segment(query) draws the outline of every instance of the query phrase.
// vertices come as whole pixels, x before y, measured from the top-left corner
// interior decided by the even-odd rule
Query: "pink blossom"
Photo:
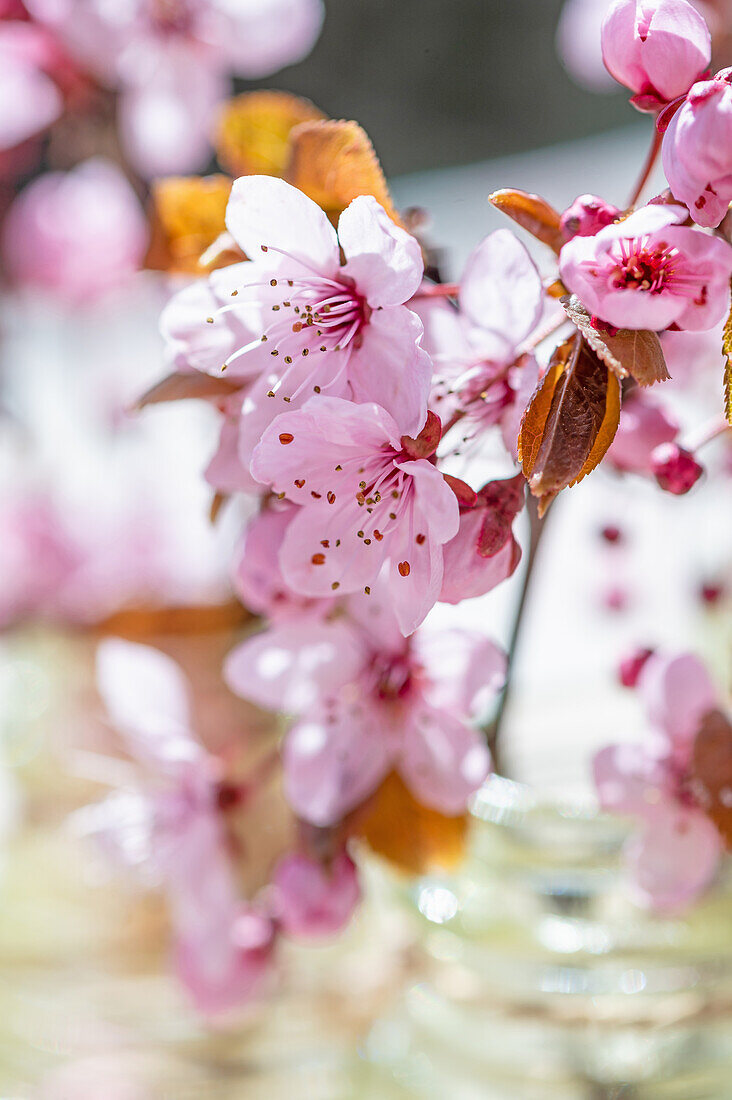
[[[474,505],[461,506],[459,532],[444,548],[444,578],[440,596],[441,601],[456,604],[467,598],[483,595],[513,574],[521,559],[521,548],[512,531],[513,520],[523,506],[525,481],[522,473],[513,478],[489,483],[478,492]]]
[[[454,493],[429,457],[439,442],[439,422],[435,416],[427,425],[437,424],[437,435],[421,454],[422,437],[415,441],[403,436],[392,415],[374,403],[358,405],[338,398],[316,397],[296,412],[280,414],[273,422],[254,451],[251,468],[253,476],[301,507],[286,531],[279,557],[284,578],[293,589],[307,596],[322,597],[370,589],[388,562],[388,587],[400,628],[406,636],[416,628],[439,597],[443,576],[443,545],[457,533],[459,522],[458,503]]]
[[[46,173],[27,186],[8,211],[4,234],[4,257],[8,273],[18,284],[46,291],[73,305],[79,305],[96,299],[126,282],[141,265],[147,241],[146,219],[133,190],[121,172],[110,162],[95,158],[66,173]]]
[[[459,433],[463,443],[495,423],[502,427],[507,447],[514,451],[520,416],[537,381],[538,367],[532,355],[521,356],[522,348],[541,317],[545,300],[541,277],[526,248],[508,229],[501,229],[490,234],[478,245],[469,258],[460,282],[459,312],[443,302],[417,298],[413,304],[425,324],[424,346],[434,360],[436,372],[433,394],[433,405],[447,423],[456,412],[460,414]]]
[[[217,808],[217,768],[192,732],[188,691],[180,669],[169,657],[151,648],[110,639],[100,645],[98,653],[98,686],[110,717],[130,753],[148,777],[139,791],[119,792],[100,805],[81,812],[83,825],[125,865],[142,867],[165,886],[175,932],[177,971],[201,1012],[212,1013],[228,1010],[247,1000],[259,988],[268,968],[274,936],[270,919],[240,902],[223,827]]]
[[[360,899],[360,890],[355,865],[344,849],[332,861],[327,867],[303,855],[293,854],[280,861],[273,873],[274,911],[283,930],[293,937],[305,939],[329,937],[340,931],[349,921]]]
[[[662,150],[663,168],[674,196],[685,203],[693,220],[701,226],[715,227],[722,221],[732,201],[732,67],[721,71],[712,79],[694,84],[680,109],[674,115],[664,136]]]
[[[652,474],[652,455],[657,446],[674,441],[679,431],[679,425],[657,398],[647,393],[635,389],[624,401],[621,413],[619,428],[608,452],[607,458],[618,470],[648,475]]]
[[[334,824],[368,797],[391,770],[397,769],[414,795],[423,803],[452,815],[463,811],[468,798],[485,778],[489,764],[488,750],[472,724],[504,681],[505,657],[487,638],[467,632],[419,632],[406,640],[400,633],[392,610],[385,600],[360,596],[348,602],[349,615],[293,631],[291,623],[272,628],[239,646],[228,660],[225,672],[228,684],[242,696],[273,709],[287,708],[294,698],[304,700],[300,718],[290,730],[284,746],[285,785],[289,802],[301,818],[321,827]],[[318,699],[314,698],[312,669],[318,670]],[[288,694],[283,702],[283,683]]]
[[[63,98],[50,73],[54,59],[52,42],[43,30],[29,23],[18,21],[0,22],[0,150],[7,150],[38,134],[58,118],[63,108]]]
[[[686,92],[708,66],[711,56],[711,36],[705,21],[696,9],[686,0],[614,0],[603,22],[601,39],[604,64],[614,78],[635,93],[632,102],[642,110],[655,110]]]
[[[137,169],[146,177],[204,168],[210,154],[210,135],[215,108],[230,92],[230,73],[257,79],[307,55],[319,34],[323,13],[321,0],[173,0],[134,0],[126,4],[109,4],[99,0],[29,0],[28,6],[36,18],[53,28],[72,54],[105,84],[120,88],[119,125],[129,156]]]
[[[576,82],[595,92],[608,92],[616,87],[603,62],[601,47],[601,26],[608,9],[608,0],[565,0],[557,27],[556,43],[559,56],[565,68]]]
[[[279,553],[289,525],[298,511],[297,507],[285,501],[274,501],[248,522],[241,542],[237,550],[232,580],[235,590],[245,606],[257,614],[265,615],[271,620],[287,619],[308,609],[326,613],[335,601],[330,598],[318,600],[302,596],[288,585],[280,568]]]
[[[655,653],[644,662],[637,684],[656,732],[642,745],[627,744],[610,746],[598,752],[594,763],[595,779],[602,809],[637,818],[640,828],[628,845],[627,857],[639,900],[661,910],[675,910],[691,902],[713,880],[723,848],[721,835],[696,801],[689,781],[693,744],[705,714],[719,705],[718,696],[702,664],[690,654],[670,657]]]
[[[562,248],[559,261],[560,273],[565,285],[580,298],[590,313],[619,328],[663,330],[674,324],[682,329],[700,330],[710,328],[723,316],[729,301],[729,282],[732,271],[732,247],[724,241],[680,224],[688,217],[686,210],[677,206],[652,205],[640,209],[622,222],[608,226],[592,237],[575,237]]]
[[[561,229],[567,240],[575,236],[593,236],[620,217],[622,212],[616,207],[597,196],[586,194],[577,198],[563,213],[561,219]]]
[[[684,495],[694,486],[704,472],[704,468],[699,464],[691,453],[674,442],[660,444],[651,454],[651,471],[657,482],[661,488],[675,495]]]

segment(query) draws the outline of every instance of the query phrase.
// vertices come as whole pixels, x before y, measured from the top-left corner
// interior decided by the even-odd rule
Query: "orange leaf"
[[[290,155],[290,135],[293,128],[304,122],[326,119],[325,115],[308,100],[283,91],[262,90],[243,94],[232,99],[223,107],[218,120],[214,142],[219,162],[234,177],[250,174],[263,174],[282,177],[288,164]]]
[[[589,312],[575,295],[561,298],[561,303],[570,320],[577,326],[596,355],[621,379],[630,376],[643,387],[670,379],[660,340],[654,331],[621,329],[613,333],[599,329],[592,324]]]
[[[560,214],[540,196],[515,189],[502,189],[490,195],[489,200],[494,206],[543,243],[549,246],[555,253],[559,253],[566,241],[560,227]]]
[[[467,825],[467,815],[448,817],[417,802],[397,774],[391,773],[383,782],[374,796],[358,826],[358,834],[364,837],[372,849],[407,871],[421,873],[436,869],[451,869],[459,863],[464,854]]]
[[[382,169],[367,134],[355,121],[327,120],[303,123],[293,131],[291,139],[291,158],[286,178],[314,201],[335,221],[346,206],[359,195],[373,195],[396,223],[401,223],[393,205]]]
[[[206,177],[171,177],[153,182],[151,205],[152,241],[146,259],[146,266],[155,270],[164,270],[179,273],[200,274],[199,258],[225,229],[225,213],[231,187],[231,180],[222,174]]]
[[[147,390],[136,402],[134,408],[139,410],[151,404],[190,399],[203,399],[225,397],[234,392],[240,386],[225,379],[198,372],[193,373],[176,373],[166,376]]]
[[[519,455],[532,494],[540,499],[540,513],[544,512],[548,504],[559,491],[578,482],[598,464],[608,449],[618,427],[621,398],[619,379],[606,369],[578,332],[556,349],[547,371],[524,414],[519,435]]]
[[[727,421],[732,427],[732,307],[731,309],[724,328],[723,341],[723,353],[725,357],[724,384],[724,410]]]

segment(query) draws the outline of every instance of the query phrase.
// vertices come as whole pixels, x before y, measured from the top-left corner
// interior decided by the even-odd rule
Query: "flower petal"
[[[395,224],[380,204],[371,195],[361,195],[354,199],[341,215],[338,226],[338,236],[346,258],[344,273],[355,281],[358,290],[373,309],[405,303],[418,289],[423,276],[424,266],[420,245],[414,237]]]
[[[237,243],[249,257],[261,263],[264,257],[262,246],[272,250],[272,260],[279,263],[282,251],[292,257],[312,274],[334,277],[339,269],[339,251],[336,233],[322,209],[299,190],[282,180],[267,176],[244,176],[234,182],[226,214],[226,225]]]
[[[412,646],[418,661],[423,665],[428,679],[425,695],[431,706],[468,719],[477,720],[484,717],[489,704],[504,685],[506,674],[506,654],[488,638],[479,633],[465,630],[431,630],[427,628],[415,635]]]
[[[525,246],[507,229],[499,229],[488,236],[478,245],[469,258],[460,284],[460,306],[465,315],[479,328],[494,333],[505,340],[516,349],[534,329],[541,315],[544,302],[544,293],[541,277]]]
[[[422,325],[417,315],[405,307],[375,311],[363,330],[361,346],[352,351],[347,372],[355,402],[375,401],[391,414],[401,435],[415,435],[425,422],[432,371],[432,363],[426,352],[419,346],[422,334]]]
[[[405,727],[399,766],[399,771],[412,792],[421,802],[446,814],[458,814],[465,811],[468,800],[486,778],[490,768],[490,755],[481,735],[467,724],[448,712],[425,706],[415,712]]]
[[[700,811],[684,807],[667,799],[658,806],[652,820],[648,822],[644,830],[628,847],[628,859],[640,899],[654,908],[664,911],[675,911],[691,903],[711,882],[716,872],[722,852],[722,840],[713,823]]]
[[[669,656],[656,653],[651,656],[645,664],[639,679],[638,688],[645,705],[649,719],[654,726],[667,737],[673,748],[683,750],[688,747],[700,729],[702,716],[720,705],[719,695],[702,662],[691,653]]]

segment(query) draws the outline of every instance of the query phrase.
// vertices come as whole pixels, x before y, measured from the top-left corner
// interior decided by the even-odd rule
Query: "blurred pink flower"
[[[637,389],[629,395],[623,404],[619,427],[607,455],[609,460],[618,470],[648,475],[652,474],[652,454],[657,446],[674,441],[679,431],[679,425],[657,398]]]
[[[662,150],[663,168],[675,198],[685,203],[693,220],[703,227],[716,227],[722,221],[732,201],[732,67],[719,72],[713,79],[701,81],[693,86],[680,109],[675,113],[664,136]]]
[[[370,589],[388,561],[388,587],[400,628],[406,636],[416,628],[439,597],[443,576],[443,547],[459,530],[459,512],[456,496],[430,458],[439,442],[439,420],[430,414],[425,434],[436,424],[436,437],[422,449],[423,436],[408,440],[390,414],[374,403],[360,405],[337,398],[315,397],[300,410],[276,417],[253,452],[252,475],[301,507],[287,529],[280,552],[280,566],[287,583],[303,595],[321,597]]]
[[[617,89],[603,62],[601,43],[601,27],[609,6],[609,0],[565,0],[557,27],[557,50],[562,63],[573,78],[580,84],[596,92],[605,92]]]
[[[27,0],[31,13],[57,33],[72,54],[105,84],[120,88],[119,125],[132,163],[144,177],[203,169],[210,155],[210,136],[215,108],[230,92],[230,74],[258,79],[302,58],[310,51],[320,31],[323,15],[322,0],[161,0],[133,0],[124,4],[110,4],[100,0]]]
[[[12,20],[0,23],[0,151],[9,150],[38,134],[58,118],[63,108],[63,96],[51,76],[57,60],[51,38],[44,30],[30,23]]]
[[[590,313],[610,324],[621,328],[663,330],[674,324],[683,329],[700,330],[711,328],[723,315],[729,304],[729,283],[732,272],[732,247],[724,241],[680,224],[688,217],[686,210],[678,206],[653,205],[641,208],[622,222],[608,226],[592,237],[575,237],[561,249],[559,264],[561,277],[568,288],[578,296]]]
[[[45,291],[72,305],[80,305],[97,299],[128,281],[141,264],[147,241],[146,221],[140,203],[124,175],[110,162],[94,158],[65,173],[46,173],[29,184],[16,199],[9,210],[4,229],[3,253],[8,274],[18,285]]]
[[[629,842],[627,853],[629,865],[640,900],[660,910],[677,910],[694,900],[711,882],[723,850],[722,836],[694,798],[689,773],[694,741],[705,715],[719,706],[719,698],[702,664],[690,654],[669,657],[657,653],[646,658],[638,678],[638,690],[645,703],[655,733],[642,745],[629,744],[609,746],[598,753],[594,762],[595,780],[602,809],[637,818],[641,829]]]
[[[585,194],[578,197],[563,213],[561,219],[561,228],[567,240],[575,236],[592,236],[621,216],[621,210],[597,196],[589,194]]]
[[[236,1007],[257,992],[268,971],[275,936],[270,918],[240,901],[217,803],[218,781],[216,762],[207,754],[192,731],[187,687],[179,667],[166,655],[149,647],[108,639],[98,649],[98,686],[111,720],[124,740],[127,750],[147,775],[141,790],[114,794],[104,803],[81,812],[81,825],[124,864],[141,869],[165,887],[175,933],[177,971],[202,1013],[218,1013]]]
[[[642,110],[657,110],[666,103],[686,93],[708,66],[711,56],[711,36],[705,20],[687,0],[614,0],[603,22],[601,38],[604,63],[614,79],[635,93],[632,102]]]
[[[420,632],[404,640],[388,602],[361,596],[348,601],[349,617],[313,624],[306,619],[294,629],[292,622],[272,627],[239,646],[229,657],[224,674],[235,692],[271,709],[287,709],[301,716],[288,733],[284,748],[285,785],[290,804],[303,819],[320,827],[334,824],[368,797],[392,768],[398,770],[414,795],[423,803],[449,814],[458,814],[488,773],[489,756],[482,737],[472,724],[503,684],[506,658],[486,637],[468,632]]]
[[[361,897],[355,865],[344,849],[326,867],[304,855],[292,854],[281,860],[275,869],[272,881],[274,914],[284,932],[296,938],[308,939],[328,937],[338,933],[349,921]]]

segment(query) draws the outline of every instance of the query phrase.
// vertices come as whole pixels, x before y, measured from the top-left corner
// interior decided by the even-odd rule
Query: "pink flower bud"
[[[663,169],[675,197],[686,204],[693,220],[701,226],[716,227],[723,219],[732,200],[732,67],[719,72],[713,79],[701,81],[693,86],[682,106],[673,117],[664,136],[662,151]]]
[[[644,647],[625,657],[621,662],[618,669],[618,677],[622,685],[627,688],[635,688],[638,682],[641,672],[649,658],[653,655],[654,650],[650,648]]]
[[[561,229],[567,241],[576,236],[584,237],[592,236],[614,221],[621,215],[621,211],[601,198],[590,194],[585,194],[577,198],[564,212],[561,218]]]
[[[691,453],[674,443],[665,443],[658,446],[651,455],[651,470],[657,482],[661,488],[675,495],[682,495],[688,492],[704,472],[703,467],[697,462]]]
[[[635,93],[632,101],[639,110],[656,111],[666,103],[684,94],[706,69],[711,58],[711,36],[703,17],[687,0],[615,0],[605,18],[602,29],[602,51],[605,65],[615,79]]]
[[[342,850],[327,868],[303,855],[293,854],[283,859],[276,868],[273,880],[276,916],[285,932],[299,938],[319,938],[335,934],[348,922],[360,898],[360,892],[355,865],[346,852]]]

